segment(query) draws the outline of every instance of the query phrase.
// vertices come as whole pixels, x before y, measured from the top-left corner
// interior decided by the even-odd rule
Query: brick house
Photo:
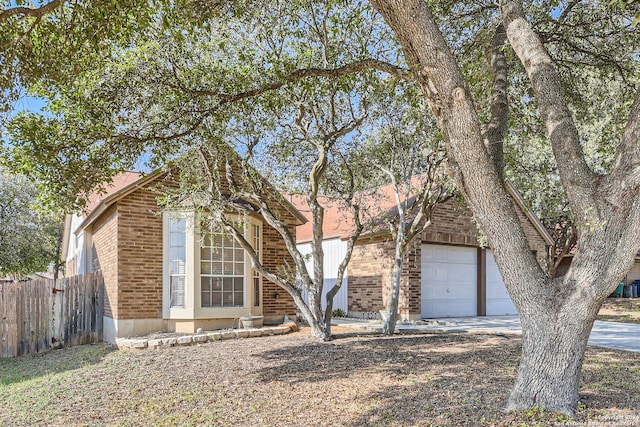
[[[436,207],[431,225],[421,236],[415,239],[405,257],[399,304],[400,319],[409,320],[428,318],[517,314],[497,267],[491,249],[482,247],[478,239],[478,232],[468,208],[452,199]],[[354,316],[359,316],[385,309],[390,286],[394,249],[389,233],[378,227],[377,231],[363,233],[357,242],[335,305]],[[344,241],[351,234],[352,224],[347,215],[335,204],[325,201],[324,245],[326,258],[341,258],[346,248]],[[531,250],[544,256],[548,246],[553,243],[549,234],[541,223],[525,206],[524,202],[511,185],[507,183],[507,189],[515,203],[520,221],[525,231]],[[396,210],[391,186],[376,189],[375,203],[381,216]],[[310,243],[312,236],[311,223],[307,222],[297,228],[298,247],[304,252],[310,252]],[[330,265],[325,258],[325,288],[335,283],[335,271],[338,265]],[[310,219],[309,211],[303,199],[294,197],[290,201]]]
[[[295,317],[296,309],[291,297],[277,285],[264,279],[252,269],[249,257],[233,238],[216,231],[202,237],[194,225],[198,222],[193,213],[183,212],[178,214],[163,211],[157,202],[159,187],[169,185],[167,175],[160,173],[145,176],[129,172],[116,176],[104,194],[91,194],[85,213],[66,217],[62,256],[66,261],[66,275],[71,276],[101,270],[105,281],[104,341],[115,342],[116,338],[140,335],[158,331],[194,332],[198,327],[207,330],[236,325],[238,318],[248,315],[262,315],[265,323],[280,323],[285,315]],[[246,237],[257,246],[264,265],[274,270],[288,260],[290,256],[280,235],[256,214],[251,214],[245,222]],[[280,211],[285,222],[293,233],[306,220],[291,204],[284,202]]]

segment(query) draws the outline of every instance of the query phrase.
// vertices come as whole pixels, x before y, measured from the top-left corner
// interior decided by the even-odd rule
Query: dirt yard
[[[196,346],[136,351],[114,351],[105,345],[83,346],[55,351],[42,355],[0,361],[0,426],[154,425],[289,426],[547,426],[560,425],[564,419],[556,414],[533,411],[517,414],[504,414],[503,408],[516,373],[521,341],[517,337],[468,334],[403,335],[390,338],[359,334],[342,329],[334,341],[323,343],[314,341],[305,330],[291,335],[212,342]],[[590,348],[585,363],[577,421],[582,425],[615,426],[639,425],[640,354]]]

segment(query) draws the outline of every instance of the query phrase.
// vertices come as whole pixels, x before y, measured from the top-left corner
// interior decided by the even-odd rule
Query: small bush
[[[339,308],[332,311],[332,316],[335,317],[347,317],[347,313],[341,309]]]

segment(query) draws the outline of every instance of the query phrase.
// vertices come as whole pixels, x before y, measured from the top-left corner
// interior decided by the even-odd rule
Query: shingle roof
[[[143,175],[138,172],[122,172],[115,176],[110,184],[106,185],[103,190],[94,192],[87,197],[87,204],[84,211],[85,215],[89,214],[99,205],[101,201],[139,180]]]

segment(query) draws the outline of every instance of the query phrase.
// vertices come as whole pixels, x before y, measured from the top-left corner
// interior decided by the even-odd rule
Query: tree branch
[[[640,88],[636,93],[629,115],[623,138],[617,149],[612,169],[609,175],[606,179],[609,185],[619,182],[623,182],[623,188],[634,188],[640,185],[640,147],[639,143],[640,139]]]
[[[182,82],[179,83],[179,88],[194,96],[208,96],[220,98],[220,102],[225,104],[255,97],[271,91],[279,89],[287,84],[301,80],[314,77],[329,78],[337,78],[369,70],[375,70],[387,73],[405,81],[412,81],[412,77],[410,71],[386,62],[370,58],[357,61],[335,68],[309,68],[297,70],[284,76],[278,80],[250,90],[233,94],[227,94],[210,90],[202,89],[190,89]]]
[[[488,58],[489,56],[490,67],[493,75],[491,105],[491,118],[483,134],[484,142],[496,168],[499,176],[504,180],[504,155],[503,148],[508,126],[508,106],[507,87],[508,69],[506,57],[503,50],[504,44],[506,40],[506,33],[503,25],[501,23],[496,29],[491,41]]]
[[[563,98],[560,80],[551,57],[525,17],[522,6],[519,2],[511,0],[502,0],[500,5],[508,39],[526,70],[536,97],[542,119],[545,124],[557,162],[561,180],[566,191],[574,214],[581,217],[589,208],[595,206],[593,182],[595,175],[587,164],[580,146],[579,136],[572,115]]]
[[[38,8],[32,8],[20,6],[10,8],[3,10],[0,14],[0,23],[6,21],[10,18],[14,16],[28,16],[36,18],[40,18],[67,2],[67,0],[52,0],[51,2],[47,3],[42,6]]]

